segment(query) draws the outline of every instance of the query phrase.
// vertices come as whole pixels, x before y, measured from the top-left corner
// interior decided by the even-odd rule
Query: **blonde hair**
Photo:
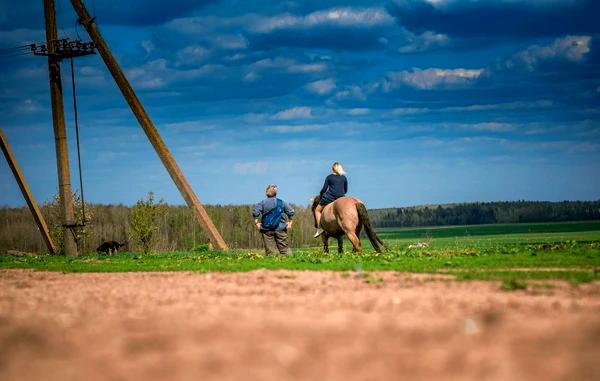
[[[343,168],[341,164],[338,162],[334,162],[332,166],[332,170],[335,174],[340,175],[345,175],[346,173]]]

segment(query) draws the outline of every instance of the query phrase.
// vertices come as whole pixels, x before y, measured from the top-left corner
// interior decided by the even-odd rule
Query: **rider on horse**
[[[324,206],[347,194],[347,179],[345,175],[346,174],[342,166],[338,161],[332,164],[332,174],[328,175],[320,192],[320,200],[319,204],[315,210],[315,215],[317,231],[314,236],[315,238],[319,236],[323,233],[323,230],[320,226],[321,214]]]

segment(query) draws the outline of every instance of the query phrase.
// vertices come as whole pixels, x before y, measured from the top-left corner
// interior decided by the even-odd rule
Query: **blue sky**
[[[201,201],[210,204],[252,203],[262,198],[266,183],[278,183],[281,198],[304,205],[319,190],[333,160],[342,162],[348,173],[350,194],[363,198],[369,208],[452,202],[512,200],[592,200],[600,197],[600,24],[595,19],[600,13],[599,2],[572,0],[509,0],[288,1],[87,0],[86,5],[161,134]],[[99,55],[76,59],[78,102],[86,199],[91,202],[132,204],[150,191],[176,205],[184,202],[109,75]],[[4,131],[39,203],[56,194],[57,182],[46,63],[42,57],[22,56],[0,60],[0,109]],[[44,41],[43,8],[40,0],[0,1],[0,49]],[[86,32],[78,26],[69,1],[56,0],[60,36],[88,40]],[[20,192],[4,160],[0,161],[0,205],[25,205]],[[62,64],[74,191],[78,188],[68,62]]]

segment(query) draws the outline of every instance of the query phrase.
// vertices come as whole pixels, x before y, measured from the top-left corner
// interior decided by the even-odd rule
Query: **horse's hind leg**
[[[362,250],[360,240],[354,232],[348,232],[346,233],[353,246],[353,251],[355,252],[360,251]]]
[[[339,237],[337,238],[338,244],[338,253],[341,254],[343,253],[343,237]]]
[[[326,234],[322,234],[321,236],[323,243],[324,251],[325,253],[329,253],[328,240],[328,236],[327,238]]]

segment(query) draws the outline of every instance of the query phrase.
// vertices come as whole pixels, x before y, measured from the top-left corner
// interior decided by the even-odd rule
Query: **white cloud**
[[[192,45],[178,51],[176,55],[177,59],[177,64],[181,64],[185,65],[194,64],[198,63],[206,59],[209,55],[209,50],[208,50],[202,46],[196,45]]]
[[[261,78],[260,74],[258,72],[252,71],[251,71],[244,76],[243,79],[244,82],[253,82]]]
[[[43,62],[43,60],[33,61],[37,66],[26,66],[18,67],[13,70],[5,70],[3,69],[0,73],[2,76],[2,80],[6,81],[7,77],[14,81],[31,81],[35,80],[40,81],[48,81],[47,63]],[[3,89],[9,90],[8,89],[3,86]]]
[[[555,104],[551,101],[547,100],[540,100],[538,101],[531,101],[527,102],[521,101],[512,102],[495,104],[479,104],[464,106],[454,106],[442,108],[441,111],[456,112],[469,112],[476,111],[499,110],[515,110],[519,109],[542,108],[546,108],[551,107]]]
[[[425,2],[429,3],[435,6],[438,6],[446,4],[450,2],[450,0],[425,0]]]
[[[312,109],[309,107],[294,107],[289,109],[284,110],[277,113],[273,116],[273,119],[279,120],[302,119],[311,118]]]
[[[529,3],[536,6],[553,6],[561,4],[565,4],[570,5],[581,0],[488,0],[484,2],[487,3],[503,4],[510,3]],[[423,0],[437,8],[442,8],[459,3],[471,2],[472,3],[483,2],[480,0]],[[404,2],[401,0],[395,0],[397,1]]]
[[[89,66],[82,66],[77,70],[79,75],[90,77],[98,77],[103,75],[103,71],[98,68],[99,67]]]
[[[327,66],[323,63],[314,63],[304,64],[294,63],[287,66],[287,71],[291,73],[318,73],[326,70]]]
[[[208,125],[202,122],[196,121],[183,121],[185,122],[168,123],[164,124],[165,128],[175,130],[184,130],[187,132],[193,131],[196,132],[203,132],[215,129],[215,125]]]
[[[334,79],[330,78],[328,79],[320,80],[312,82],[306,85],[309,90],[317,94],[322,95],[326,95],[330,93],[335,90],[336,86]]]
[[[409,34],[407,37],[407,44],[399,48],[398,51],[401,53],[410,53],[421,52],[434,49],[443,47],[448,45],[450,41],[449,37],[444,34],[436,33],[429,31],[427,31],[419,35]]]
[[[127,78],[135,84],[137,88],[146,89],[156,89],[161,88],[166,85],[166,81],[164,79],[165,73],[167,70],[167,61],[164,59],[158,59],[149,62],[141,66],[126,70]]]
[[[422,90],[427,90],[442,87],[454,87],[467,85],[475,81],[481,76],[483,69],[446,69],[434,68],[424,69],[414,68],[408,71],[394,72],[389,73],[387,79],[383,83],[384,90],[389,91],[402,85],[407,85]]]
[[[215,37],[212,41],[216,46],[222,49],[227,50],[242,50],[248,48],[248,42],[246,38],[240,34],[231,34],[227,35],[220,35]]]
[[[304,29],[322,26],[353,27],[371,27],[383,25],[389,25],[393,23],[393,19],[384,8],[363,8],[341,7],[316,11],[304,16],[297,16],[289,14],[282,14],[271,17],[258,19],[251,29],[255,32],[262,33],[268,33],[275,30],[288,29]]]
[[[194,38],[197,42],[200,38],[209,46],[225,50],[242,50],[248,48],[248,41],[240,32],[234,33],[227,31],[233,29],[238,31],[246,28],[247,24],[252,22],[257,17],[232,17],[228,18],[209,16],[197,17],[179,18],[169,22],[164,26],[167,28]]]
[[[4,30],[0,31],[0,41],[2,41],[2,47],[5,48],[6,47],[21,46],[25,44],[36,43],[41,43],[45,44],[45,38],[44,29],[33,29],[17,28],[19,29],[8,30]],[[0,14],[2,10],[0,5]],[[0,15],[0,23],[2,18]]]
[[[152,42],[151,40],[143,40],[141,43],[142,48],[145,50],[146,54],[150,54],[155,48],[155,46]]]
[[[141,88],[148,89],[155,89],[163,86],[165,83],[162,78],[158,75],[164,73],[167,69],[167,60],[161,58],[146,63],[146,64],[131,69],[125,70],[128,79]]]
[[[232,170],[236,173],[244,175],[251,174],[262,174],[266,173],[269,167],[268,162],[264,161],[257,161],[253,162],[235,163]]]
[[[459,125],[460,128],[470,130],[478,131],[501,132],[511,131],[516,129],[516,125],[509,123],[487,122],[482,123],[468,124],[463,124]]]
[[[555,59],[559,59],[574,62],[578,62],[582,60],[586,54],[590,52],[590,48],[591,36],[567,36],[565,37],[556,39],[552,44],[544,46],[534,45],[518,53],[512,58],[505,62],[506,68],[511,68],[519,64],[524,64],[529,70],[533,70],[540,62]]]
[[[129,80],[133,82],[136,88],[154,90],[163,88],[169,84],[179,82],[185,82],[194,80],[203,77],[221,75],[226,70],[226,66],[215,64],[206,64],[199,67],[188,70],[181,70],[170,67],[166,59],[157,59],[140,66],[126,70],[126,74]]]
[[[28,98],[18,104],[16,108],[18,112],[25,113],[37,113],[45,110],[45,109],[38,101]]]
[[[295,60],[281,57],[274,58],[268,58],[260,60],[248,65],[248,71],[244,78],[245,81],[251,82],[261,78],[261,72],[267,70],[279,70],[295,74],[306,74],[319,73],[325,71],[327,68],[327,64],[320,62],[300,63]]]
[[[317,131],[325,127],[322,125],[309,124],[311,125],[279,125],[266,127],[265,130],[267,132],[274,132],[283,134],[286,133],[299,133],[311,131]]]
[[[335,98],[339,100],[351,99],[362,100],[366,100],[366,96],[365,93],[361,87],[356,85],[351,85],[336,93]]]
[[[408,107],[405,107],[401,108],[396,108],[392,110],[392,114],[397,115],[409,115],[425,113],[430,111],[430,109],[428,108],[418,108]]]
[[[347,111],[348,114],[354,116],[358,116],[365,115],[369,114],[371,110],[368,108],[352,108]]]
[[[553,107],[554,103],[549,100],[538,100],[536,101],[521,101],[493,104],[476,104],[461,106],[453,106],[438,108],[429,108],[425,107],[421,108],[410,107],[396,108],[392,110],[392,114],[397,115],[410,115],[437,112],[472,112],[498,110],[512,110],[527,109],[546,108]]]
[[[309,64],[299,63],[295,60],[279,57],[273,58],[275,59],[269,58],[260,60],[249,66],[253,68],[258,69],[283,69],[289,72],[294,73],[311,73],[322,72],[327,68],[326,64],[322,63],[307,63]]]

